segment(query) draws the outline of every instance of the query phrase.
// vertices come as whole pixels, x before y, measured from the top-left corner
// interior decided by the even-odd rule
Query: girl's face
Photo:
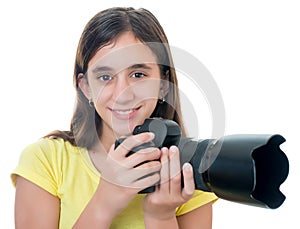
[[[143,123],[144,119],[150,117],[156,106],[161,89],[160,70],[155,56],[149,47],[140,42],[131,32],[126,32],[118,37],[115,41],[101,48],[91,60],[88,65],[87,79],[82,79],[79,84],[86,97],[94,102],[95,108],[103,121],[101,137],[117,137],[129,135],[131,134],[135,126]]]

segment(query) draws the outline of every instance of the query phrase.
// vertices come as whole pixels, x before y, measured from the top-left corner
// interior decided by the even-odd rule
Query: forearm
[[[84,214],[86,215],[81,215],[81,216],[73,227],[73,229],[83,229],[87,228],[94,229],[92,228],[103,229],[109,229],[112,221],[104,217],[102,217],[98,215],[92,215]]]
[[[148,229],[179,229],[178,223],[175,214],[174,215],[174,216],[170,218],[163,219],[159,219],[145,216],[144,218],[145,228]]]
[[[103,202],[101,202],[101,197],[99,198],[96,194],[91,200],[81,214],[73,228],[76,229],[83,229],[87,228],[91,229],[95,228],[99,229],[99,228],[103,229],[107,229],[110,227],[113,217],[113,216],[108,213],[105,208],[105,206]]]
[[[125,207],[127,203],[119,204],[122,202],[120,198],[122,198],[121,195],[115,195],[113,191],[107,187],[107,181],[101,180],[97,189],[94,195],[85,208],[81,214],[73,228],[77,229],[81,229],[81,228],[85,229],[87,228],[91,229],[95,228],[99,229],[104,229],[109,228],[113,220],[118,213]]]

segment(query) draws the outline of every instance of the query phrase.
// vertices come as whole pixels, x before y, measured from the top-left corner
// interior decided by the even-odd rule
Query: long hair
[[[161,78],[170,82],[168,92],[166,95],[166,102],[162,103],[158,102],[154,111],[151,117],[159,117],[173,120],[178,123],[181,128],[183,137],[185,134],[180,105],[178,85],[176,73],[174,67],[170,49],[167,38],[162,27],[154,15],[146,9],[140,9],[115,7],[100,12],[93,17],[87,24],[80,38],[77,50],[75,64],[73,80],[76,91],[76,100],[75,107],[70,127],[70,131],[54,131],[45,137],[60,137],[74,145],[82,147],[91,148],[99,139],[99,134],[101,131],[102,120],[94,108],[89,105],[89,102],[80,89],[78,83],[78,75],[87,73],[88,64],[99,49],[113,41],[121,34],[128,31],[132,32],[136,37],[139,40],[149,47],[156,56],[160,70]]]

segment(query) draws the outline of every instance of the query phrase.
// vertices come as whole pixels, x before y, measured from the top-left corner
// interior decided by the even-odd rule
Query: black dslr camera
[[[143,124],[135,127],[133,134],[138,134],[144,132],[152,132],[156,135],[152,142],[141,145],[133,149],[128,155],[132,154],[145,147],[156,147],[160,148],[175,145],[179,147],[181,165],[188,161],[193,168],[196,189],[215,193],[220,198],[227,200],[255,206],[274,209],[279,207],[284,202],[285,197],[279,190],[281,184],[286,180],[289,170],[289,164],[288,159],[284,153],[278,146],[286,140],[280,135],[270,135],[242,134],[225,136],[219,139],[212,139],[198,140],[181,137],[181,129],[175,121],[158,118],[150,118],[145,120]],[[154,191],[156,187],[152,186],[139,193],[149,193]],[[119,139],[114,143],[116,147],[125,139]]]

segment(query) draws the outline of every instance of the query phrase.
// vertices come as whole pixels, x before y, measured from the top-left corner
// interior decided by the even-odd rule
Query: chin
[[[132,134],[133,129],[132,129],[127,125],[119,125],[119,126],[113,129],[114,133],[114,134],[117,138],[121,137],[133,135]]]
[[[115,136],[119,137],[123,136],[128,136],[132,135],[132,133],[134,129],[137,125],[141,125],[146,117],[144,118],[137,118],[131,119],[124,121],[126,120],[119,121],[121,120],[114,120],[114,124],[112,127],[112,128],[114,132]]]

